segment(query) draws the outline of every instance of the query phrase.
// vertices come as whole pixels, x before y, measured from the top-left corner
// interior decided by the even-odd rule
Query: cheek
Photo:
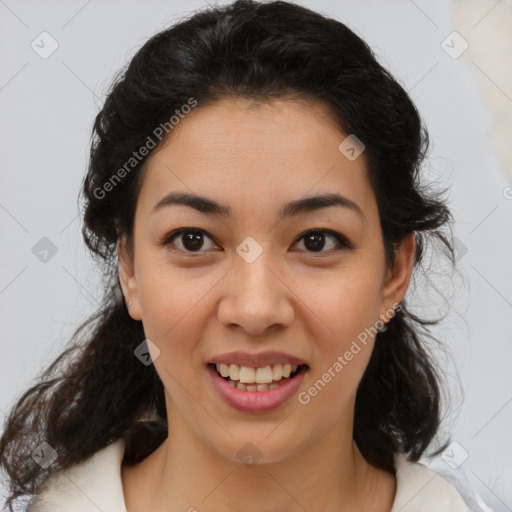
[[[192,332],[197,331],[201,324],[203,305],[207,300],[209,291],[214,287],[217,280],[215,276],[199,273],[194,270],[174,267],[163,257],[141,252],[138,262],[137,276],[138,296],[141,307],[143,323],[146,335],[154,338],[164,344],[168,344],[169,339],[180,339],[180,344],[183,337],[191,337]]]
[[[156,272],[144,276],[142,285],[139,289],[139,296],[142,312],[142,320],[145,334],[159,349],[158,357],[154,359],[155,368],[166,389],[175,404],[179,404],[183,412],[194,409],[190,394],[194,381],[194,372],[202,366],[203,361],[199,359],[200,351],[196,350],[207,326],[208,316],[211,312],[211,303],[208,307],[208,297],[205,286],[181,273],[167,271]]]
[[[314,287],[308,282],[303,283],[301,297],[309,310],[317,316],[317,327],[320,326],[320,330],[313,339],[318,339],[320,333],[319,345],[321,343],[322,353],[332,356],[332,352],[341,350],[367,328],[373,325],[378,318],[380,303],[380,291],[378,279],[374,278],[369,270],[359,269],[352,267],[336,274],[316,282]]]
[[[375,333],[371,328],[371,323],[366,311],[357,309],[352,304],[351,307],[338,312],[339,319],[331,321],[331,328],[336,334],[329,333],[322,337],[316,337],[316,352],[315,363],[308,375],[304,393],[298,397],[299,402],[306,405],[310,404],[326,424],[333,424],[355,397],[356,391],[368,364],[374,345]]]
[[[355,393],[370,358],[375,336],[375,323],[378,318],[379,297],[377,280],[370,278],[368,272],[354,272],[347,276],[331,280],[323,286],[316,287],[314,293],[305,294],[307,306],[310,311],[309,334],[315,341],[315,358],[316,364],[310,376],[310,387],[304,400],[310,399],[323,407],[329,403],[334,407],[329,414],[336,415]]]

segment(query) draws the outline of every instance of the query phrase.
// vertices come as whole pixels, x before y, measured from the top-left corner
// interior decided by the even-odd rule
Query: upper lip
[[[219,364],[221,363],[228,364],[236,364],[240,366],[245,366],[257,368],[277,364],[294,364],[298,366],[307,364],[304,360],[296,356],[277,351],[268,351],[251,354],[247,352],[236,351],[218,355],[209,360],[209,363]]]

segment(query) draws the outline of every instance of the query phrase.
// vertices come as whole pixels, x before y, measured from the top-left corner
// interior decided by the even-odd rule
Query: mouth
[[[284,364],[277,364],[262,366],[256,368],[234,364],[218,363],[207,363],[207,366],[232,387],[245,392],[267,392],[279,388],[300,375],[308,371],[309,367],[306,363],[300,365],[288,363]]]
[[[214,390],[219,397],[230,407],[244,413],[256,414],[273,412],[286,405],[299,390],[304,377],[309,369],[308,364],[302,364],[280,363],[254,367],[237,365],[224,359],[225,363],[217,363],[209,362],[205,366]]]

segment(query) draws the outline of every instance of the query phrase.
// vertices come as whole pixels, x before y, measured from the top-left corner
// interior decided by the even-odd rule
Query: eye
[[[299,237],[298,241],[304,240],[304,245],[308,252],[319,253],[328,253],[338,251],[344,249],[348,249],[353,248],[352,244],[344,237],[338,233],[330,230],[318,229],[320,230],[310,230]],[[326,241],[329,237],[336,242],[334,249],[323,251],[322,248],[326,245]]]
[[[354,247],[347,239],[340,234],[330,230],[319,229],[315,230],[310,230],[300,236],[294,245],[303,240],[304,246],[307,252],[318,253],[328,253],[338,251],[344,249],[350,249]],[[197,228],[181,228],[170,233],[166,236],[161,245],[166,246],[173,244],[175,239],[179,239],[177,250],[190,253],[197,252],[206,252],[200,249],[204,247],[204,238],[214,241],[207,235],[205,231]],[[330,238],[335,241],[330,244],[335,246],[328,251],[321,250],[325,247],[326,241]],[[213,248],[219,247],[213,242]]]
[[[178,247],[178,250],[189,252],[206,252],[198,250],[204,245],[203,237],[205,237],[212,240],[203,230],[195,228],[181,228],[170,233],[161,244],[165,246],[170,245],[176,237],[180,242],[181,247]]]

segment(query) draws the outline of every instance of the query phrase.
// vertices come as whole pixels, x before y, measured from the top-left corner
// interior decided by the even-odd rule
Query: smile
[[[299,365],[287,363],[288,364],[278,364],[255,368],[247,366],[243,366],[235,364],[227,364],[221,363],[214,366],[218,373],[239,389],[243,389],[249,391],[265,391],[269,388],[277,387],[282,381],[294,376],[298,370]]]
[[[215,389],[222,399],[230,406],[242,412],[258,413],[271,411],[279,407],[289,400],[298,389],[304,375],[308,369],[308,365],[277,364],[256,368],[223,363],[219,364],[209,363],[207,367]]]

